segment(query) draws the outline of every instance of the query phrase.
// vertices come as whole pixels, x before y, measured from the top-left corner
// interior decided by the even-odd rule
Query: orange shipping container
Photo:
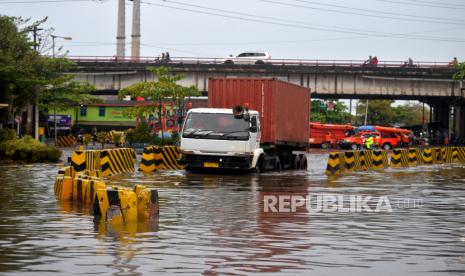
[[[208,89],[208,106],[211,108],[231,108],[236,105],[244,105],[248,103],[249,109],[258,111],[260,114],[261,128],[261,144],[284,144],[304,146],[308,144],[309,121],[310,109],[310,89],[272,78],[210,78]]]

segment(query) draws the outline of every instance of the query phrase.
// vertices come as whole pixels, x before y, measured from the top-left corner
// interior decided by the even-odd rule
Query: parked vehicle
[[[229,64],[264,64],[271,59],[271,55],[267,52],[245,52],[235,56],[230,56],[224,59],[222,63]]]
[[[330,124],[323,124],[316,122],[310,122],[309,125],[310,126],[309,131],[309,141],[310,145],[318,145],[322,147],[322,148],[335,147],[339,141],[343,140],[346,137],[353,131],[354,127],[349,124],[344,125]]]
[[[179,163],[185,164],[188,171],[202,168],[254,170],[258,172],[265,170],[298,169],[307,169],[307,161],[305,153],[308,145],[309,109],[310,93],[309,89],[275,79],[265,78],[215,78],[209,80],[209,108],[198,108],[189,110],[182,130],[181,141],[181,148],[182,156]]]
[[[374,138],[374,147],[379,147],[384,149],[389,150],[396,147],[407,146],[410,141],[410,136],[409,138],[410,131],[405,129],[389,127],[379,126],[362,126],[357,128],[357,134],[353,136],[343,139],[339,144],[341,148],[345,148],[358,149],[362,148],[365,142],[368,137],[373,136]]]

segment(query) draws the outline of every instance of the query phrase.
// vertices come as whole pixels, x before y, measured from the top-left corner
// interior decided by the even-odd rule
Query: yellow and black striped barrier
[[[59,168],[58,174],[60,175],[73,177],[73,179],[76,173],[74,170],[75,169],[71,166],[67,166],[65,167],[64,167],[60,169]]]
[[[114,149],[97,150],[79,151],[73,151],[71,158],[71,165],[75,172],[79,172],[88,171],[88,174],[92,172],[101,172],[100,175],[107,176],[120,173],[133,172],[135,164],[135,153],[134,149],[128,148],[116,148]],[[99,173],[93,173],[92,175],[99,176]]]
[[[70,200],[72,199],[73,191],[73,178],[70,176],[66,176],[61,174],[55,177],[54,189],[54,192],[58,200]]]
[[[87,151],[74,151],[71,156],[71,165],[73,168],[75,172],[81,172],[86,170],[91,171],[101,170],[100,151],[96,150],[91,150]]]
[[[433,163],[435,164],[439,164],[444,162],[443,152],[442,148],[432,148],[433,158]]]
[[[97,191],[96,198],[97,199],[94,203],[94,215],[102,218],[109,223],[134,222],[138,220],[153,220],[158,218],[159,210],[158,193],[156,189],[141,188],[137,189],[137,187],[133,190],[126,188],[121,188],[101,189]]]
[[[107,176],[120,173],[134,172],[135,158],[135,153],[134,149],[130,148],[118,148],[120,149],[115,149],[101,150],[100,155],[101,164],[101,169],[104,176]]]
[[[139,170],[145,172],[151,172],[157,170],[180,170],[184,169],[184,166],[178,164],[178,159],[180,158],[181,154],[180,148],[175,146],[165,146],[161,147],[155,146],[153,147],[146,147],[143,154],[142,159]]]
[[[460,162],[465,162],[465,147],[459,147],[457,148],[458,154],[458,158]]]
[[[337,152],[329,153],[329,157],[326,170],[326,175],[331,176],[337,175],[341,174],[344,170],[344,164],[345,163],[341,162],[345,157],[344,153]]]
[[[150,147],[145,147],[143,152],[141,162],[139,168],[140,171],[147,172],[152,172],[156,170],[155,168],[155,164],[154,149],[151,145]]]
[[[387,152],[383,150],[374,150],[370,153],[372,153],[372,168],[375,169],[384,169],[388,167],[389,166]]]
[[[433,149],[429,148],[424,148],[423,150],[422,148],[421,154],[419,160],[421,160],[421,164],[429,165],[434,163],[433,154]]]
[[[356,166],[355,155],[354,151],[346,151],[344,154],[345,171],[352,171],[356,169]]]
[[[383,150],[374,150],[352,151],[338,152],[330,153],[326,170],[326,174],[330,176],[335,175],[339,175],[346,171],[353,171],[375,169],[381,169],[389,167],[411,167],[419,165],[426,165],[446,163],[450,163],[465,162],[465,147],[452,147],[415,148],[405,149],[393,149],[389,160],[387,151]]]
[[[391,154],[391,161],[390,166],[393,167],[407,167],[409,166],[408,151],[407,149],[394,149]]]
[[[416,149],[408,149],[408,164],[410,167],[419,165],[418,164],[417,153]]]
[[[124,223],[140,221],[157,221],[159,213],[159,204],[158,193],[156,189],[148,188],[142,185],[137,185],[132,189],[125,187],[119,187],[115,186],[109,188],[99,176],[89,175],[89,171],[84,171],[76,173],[75,177],[69,176],[74,170],[67,168],[63,168],[55,179],[54,192],[58,200],[63,201],[78,202],[90,205],[94,216],[103,217],[105,222],[114,223]]]
[[[76,138],[73,136],[58,136],[57,139],[57,146],[64,147],[72,147],[76,145]]]

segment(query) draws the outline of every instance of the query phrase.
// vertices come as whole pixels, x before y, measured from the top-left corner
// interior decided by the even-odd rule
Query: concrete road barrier
[[[57,139],[57,146],[62,147],[71,147],[75,146],[77,141],[75,137],[73,136],[58,136]]]
[[[139,169],[140,171],[149,172],[160,170],[183,170],[185,166],[179,165],[178,160],[180,158],[181,154],[180,148],[176,146],[165,146],[161,147],[155,146],[153,147],[146,147],[143,154],[141,163]]]

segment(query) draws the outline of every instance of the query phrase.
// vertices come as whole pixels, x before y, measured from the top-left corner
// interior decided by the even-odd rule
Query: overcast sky
[[[450,61],[455,55],[461,60],[465,59],[465,2],[458,0],[243,0],[165,0],[143,0],[141,21],[142,45],[141,54],[145,56],[157,56],[160,52],[168,50],[172,56],[222,57],[248,50],[259,50],[268,51],[275,58],[316,59],[342,59],[359,60],[366,59],[368,55],[377,55],[380,60],[405,60],[410,56],[416,61]],[[0,14],[37,19],[49,16],[46,26],[55,28],[55,35],[72,36],[72,41],[56,41],[73,55],[115,55],[117,0],[0,0]],[[128,1],[126,7],[126,27],[127,47],[126,53],[130,53],[132,2]]]

